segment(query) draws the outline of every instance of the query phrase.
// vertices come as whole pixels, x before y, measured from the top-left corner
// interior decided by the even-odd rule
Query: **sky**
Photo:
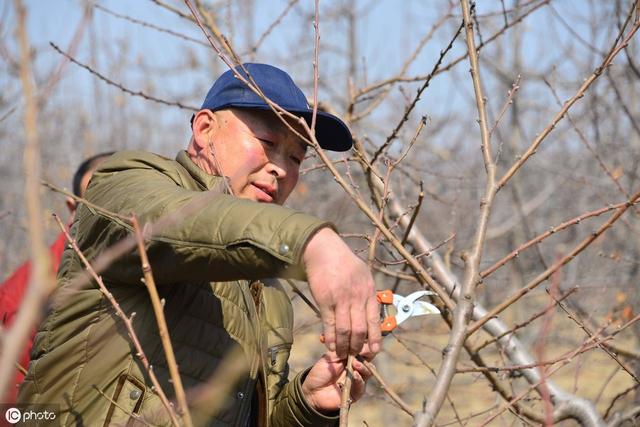
[[[93,8],[95,22],[84,31],[74,57],[132,90],[197,107],[217,75],[226,69],[210,47],[187,41],[114,16],[101,8]],[[396,73],[430,27],[443,13],[444,1],[359,0],[354,2],[359,21],[357,26],[359,86]],[[546,22],[552,14],[549,8],[533,14],[522,24],[523,36],[521,58],[527,71],[549,72],[549,64],[560,64],[552,70],[559,75],[558,92],[568,97],[575,86],[562,80],[562,72],[572,75],[570,69],[563,70],[563,56],[580,55],[595,64],[600,58],[583,52],[586,47],[582,40],[590,39],[593,30],[580,15],[588,15],[595,2],[582,1],[583,9],[574,8],[565,0],[554,0],[551,5],[568,25]],[[284,66],[310,97],[312,80],[313,23],[311,17],[300,14],[313,12],[311,0],[301,0],[266,38],[254,60]],[[61,62],[61,56],[48,45],[51,41],[66,51],[81,19],[84,0],[23,0],[28,12],[29,37],[37,52],[36,73],[42,78]],[[346,50],[348,38],[346,19],[334,20],[344,0],[320,1],[320,100],[331,100],[339,106],[347,87],[344,70],[347,64],[334,53]],[[217,0],[221,30],[243,58],[253,59],[245,53],[248,40],[256,41],[288,5],[289,0],[247,0],[239,1]],[[450,73],[435,79],[423,96],[416,109],[416,116],[425,114],[436,117],[466,114],[473,105],[473,92],[467,72],[468,65],[465,60]],[[87,71],[73,64],[67,64],[61,81],[54,95],[66,99],[78,98],[81,110],[96,108],[104,121],[119,112],[100,111],[101,98],[124,96],[142,114],[150,102],[132,98],[98,80]],[[101,0],[96,3],[105,9],[204,41],[202,33],[195,25],[158,6],[151,0]],[[457,2],[452,2],[455,18],[439,29],[410,66],[407,75],[423,75],[428,73],[453,34],[456,22],[460,20]],[[404,92],[394,87],[392,100],[378,110],[368,133],[377,133],[375,123],[396,120],[404,102],[411,97],[418,85],[404,86]],[[167,107],[154,110],[162,122],[175,123],[176,134],[170,137],[187,137],[189,111]],[[0,4],[0,36],[12,42],[15,19],[12,0]],[[478,1],[479,15],[502,10],[499,0]],[[536,100],[538,87],[529,84],[524,74],[521,95]],[[461,35],[444,62],[457,57],[465,51],[464,39]],[[492,110],[498,111],[506,92],[502,88],[498,96],[489,100]],[[187,13],[184,1],[166,0],[170,4]],[[496,29],[483,26],[479,36],[487,37]],[[603,45],[612,38],[611,32],[601,31]],[[514,80],[519,70],[509,70]],[[247,14],[246,9],[251,5],[254,14]],[[9,48],[17,55],[15,44]],[[514,1],[505,1],[506,8]]]

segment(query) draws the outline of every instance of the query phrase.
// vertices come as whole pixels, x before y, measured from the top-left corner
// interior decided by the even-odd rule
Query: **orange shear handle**
[[[382,306],[382,311],[385,316],[381,323],[381,332],[385,335],[391,332],[397,327],[397,323],[395,315],[388,315],[387,311],[385,306],[392,305],[393,303],[393,292],[390,290],[384,290],[382,291],[378,291],[376,295],[377,300]]]

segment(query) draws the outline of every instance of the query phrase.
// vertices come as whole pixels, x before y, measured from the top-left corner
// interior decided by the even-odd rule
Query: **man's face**
[[[293,190],[298,181],[300,166],[305,156],[306,148],[302,141],[296,136],[270,111],[232,109],[215,112],[215,120],[208,136],[208,157],[212,172],[228,177],[233,193],[238,197],[260,202],[283,204]]]

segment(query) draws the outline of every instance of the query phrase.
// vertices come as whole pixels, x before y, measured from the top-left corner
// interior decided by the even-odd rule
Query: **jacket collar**
[[[220,191],[227,193],[224,183],[224,178],[216,175],[209,175],[198,167],[189,157],[185,150],[180,150],[176,157],[176,161],[187,170],[190,175],[197,183],[202,190],[211,191],[211,190]]]

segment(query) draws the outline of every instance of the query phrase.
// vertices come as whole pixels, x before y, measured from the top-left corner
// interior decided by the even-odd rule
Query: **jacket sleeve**
[[[159,285],[187,281],[221,281],[270,277],[290,277],[305,280],[301,259],[306,242],[318,229],[331,225],[312,216],[273,204],[265,204],[237,198],[219,191],[198,189],[184,169],[173,161],[156,156],[148,158],[120,158],[116,156],[93,175],[86,198],[101,210],[84,204],[79,211],[74,228],[80,248],[90,260],[131,234],[132,228],[123,216],[135,214],[141,225],[151,226],[151,237],[147,242],[147,249],[155,279]],[[132,250],[117,260],[103,275],[111,281],[140,284],[141,266],[136,250]]]
[[[282,389],[275,402],[270,420],[273,427],[286,427],[290,426],[301,427],[324,427],[337,426],[339,421],[339,412],[332,416],[322,414],[311,407],[304,397],[302,390],[302,383],[309,369],[307,369],[299,374],[291,381],[286,384]]]

